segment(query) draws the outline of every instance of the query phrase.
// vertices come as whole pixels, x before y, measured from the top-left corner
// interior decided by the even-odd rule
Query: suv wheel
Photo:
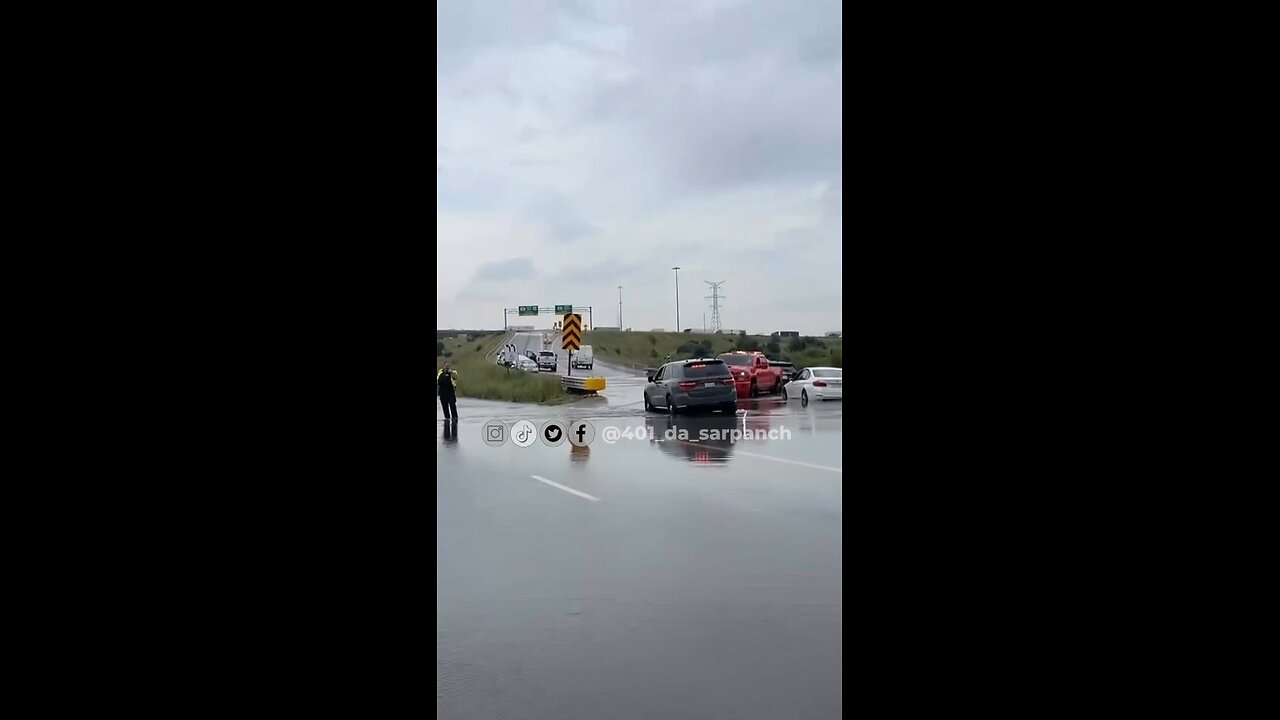
[[[645,412],[650,412],[654,410],[652,405],[649,400],[648,394],[644,392],[644,408]]]
[[[675,406],[671,396],[668,394],[666,397],[666,405],[667,413],[673,416],[677,414]]]

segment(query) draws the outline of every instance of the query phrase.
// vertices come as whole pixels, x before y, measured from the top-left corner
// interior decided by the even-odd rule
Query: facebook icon
[[[579,421],[570,422],[569,440],[572,445],[579,447],[586,447],[595,439],[595,430],[592,424],[586,421]]]

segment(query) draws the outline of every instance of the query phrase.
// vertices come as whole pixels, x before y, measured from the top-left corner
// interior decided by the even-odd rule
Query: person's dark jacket
[[[437,391],[439,396],[448,399],[456,399],[457,371],[451,369],[446,373],[442,368],[437,375]]]

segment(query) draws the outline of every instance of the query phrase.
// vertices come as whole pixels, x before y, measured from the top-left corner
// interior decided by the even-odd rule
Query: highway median
[[[460,397],[551,405],[564,403],[574,399],[563,390],[558,375],[526,372],[497,365],[486,358],[486,354],[497,346],[505,336],[501,333],[438,339],[436,363],[437,372],[446,359],[458,373],[457,393]]]

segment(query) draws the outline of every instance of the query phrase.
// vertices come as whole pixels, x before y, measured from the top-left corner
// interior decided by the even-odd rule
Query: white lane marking
[[[591,501],[599,502],[601,499],[555,482],[537,475],[531,475],[532,478],[551,486],[581,497]]]
[[[734,448],[733,453],[737,455],[744,455],[757,458],[832,472],[842,474],[842,468],[821,465],[815,464],[745,451]],[[689,441],[676,440],[676,442],[698,446],[702,444],[700,444]],[[721,448],[713,447],[710,449],[728,451]]]
[[[739,450],[735,448],[733,452],[738,455],[743,455],[790,464],[842,474],[842,468],[820,465],[755,453]]]

